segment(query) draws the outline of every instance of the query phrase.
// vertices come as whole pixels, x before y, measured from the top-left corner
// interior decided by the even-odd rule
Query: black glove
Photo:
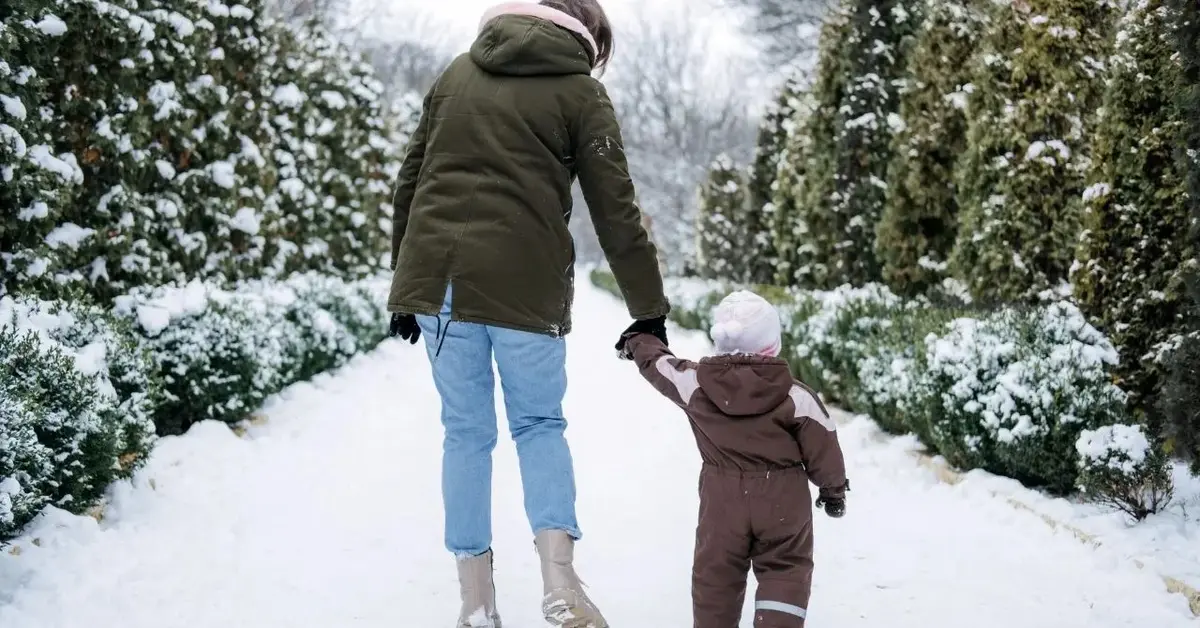
[[[845,492],[850,490],[850,484],[848,478],[843,486],[838,489],[828,489],[832,492],[835,491],[842,496],[838,497],[831,497],[826,494],[826,489],[821,489],[821,494],[816,501],[815,506],[819,509],[823,508],[828,516],[832,518],[840,518],[844,516],[846,507],[845,502]]]
[[[845,498],[833,498],[819,497],[816,501],[816,507],[819,509],[823,508],[828,516],[832,518],[840,518],[844,516],[845,512]]]
[[[416,319],[415,315],[409,314],[393,313],[391,319],[389,331],[389,336],[394,337],[399,336],[403,339],[408,341],[412,344],[416,344],[420,337],[421,331]]]
[[[669,346],[666,330],[666,316],[661,316],[656,318],[636,321],[623,332],[615,346],[619,358],[627,360],[633,358],[626,350],[626,343],[632,337],[644,333],[653,335],[665,344]]]

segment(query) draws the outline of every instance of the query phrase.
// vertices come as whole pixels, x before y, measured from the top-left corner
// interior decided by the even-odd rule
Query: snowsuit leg
[[[700,477],[700,506],[693,567],[693,581],[692,585],[694,628],[737,628],[742,613],[750,561],[751,544],[750,515],[742,493],[740,472],[728,471],[705,465]]]
[[[801,468],[772,472],[769,477],[753,480],[746,496],[751,501],[751,525],[754,540],[751,549],[751,560],[758,584],[755,607],[754,628],[802,628],[805,624],[810,594],[813,569],[813,530],[811,498],[807,476]]]

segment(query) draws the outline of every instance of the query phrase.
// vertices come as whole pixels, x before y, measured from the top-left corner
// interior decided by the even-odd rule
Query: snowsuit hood
[[[794,383],[787,363],[781,359],[763,356],[735,354],[705,358],[697,366],[697,377],[699,386],[713,403],[732,419],[756,416],[766,414],[782,405],[788,398]]]
[[[558,24],[567,20],[579,22],[551,8],[530,5],[544,10],[549,16],[510,11],[489,18],[487,13],[480,33],[470,50],[471,60],[482,69],[492,74],[515,76],[551,76],[577,74],[590,74],[593,69],[590,36],[580,25],[581,34]],[[560,16],[565,19],[552,19]]]

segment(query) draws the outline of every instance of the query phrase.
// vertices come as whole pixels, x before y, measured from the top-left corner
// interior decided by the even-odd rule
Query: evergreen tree
[[[1177,94],[1185,138],[1178,156],[1186,173],[1187,205],[1190,212],[1192,256],[1184,265],[1190,309],[1186,314],[1189,334],[1182,339],[1179,347],[1169,357],[1169,373],[1162,406],[1167,433],[1174,453],[1191,460],[1193,473],[1200,474],[1200,261],[1197,257],[1200,252],[1200,5],[1191,0],[1170,0],[1176,24],[1174,31],[1176,48],[1181,64],[1181,84]]]
[[[746,250],[748,258],[745,262],[750,282],[761,284],[774,283],[780,256],[775,247],[776,243],[773,231],[776,220],[777,207],[774,203],[781,163],[784,158],[787,144],[795,126],[796,109],[803,79],[798,75],[793,75],[786,80],[777,98],[769,107],[759,130],[757,144],[748,184],[748,212],[746,230],[753,245]]]
[[[1082,218],[1082,197],[1088,165],[1088,141],[1103,94],[1104,66],[1116,6],[1111,0],[1013,0],[997,6],[980,49],[968,111],[967,150],[956,172],[960,217],[958,234],[950,262],[952,273],[964,281],[974,297],[982,301],[1014,301],[1035,299],[1044,291],[1058,288],[1065,282],[1073,259]]]
[[[737,167],[727,155],[721,155],[714,161],[707,179],[699,191],[698,241],[697,250],[697,269],[702,277],[738,281],[746,281],[745,255],[744,250],[747,246],[745,223],[747,211],[747,187],[743,170]]]
[[[897,293],[918,294],[941,282],[957,231],[958,210],[953,175],[954,167],[966,144],[966,103],[972,89],[969,62],[987,25],[987,0],[927,0],[922,23],[907,62],[908,81],[899,101],[900,123],[894,137],[887,181],[887,198],[877,232],[876,248],[885,282]]]
[[[1192,255],[1187,240],[1189,216],[1181,161],[1176,160],[1176,148],[1183,141],[1184,119],[1174,99],[1181,85],[1180,65],[1174,53],[1173,20],[1161,0],[1145,0],[1134,6],[1120,21],[1114,53],[1109,61],[1109,78],[1103,109],[1093,138],[1090,186],[1084,191],[1084,235],[1072,279],[1081,308],[1103,330],[1121,353],[1118,384],[1129,394],[1132,408],[1152,407],[1162,385],[1162,354],[1166,348],[1177,345],[1184,330],[1181,304],[1185,299],[1181,265]]]
[[[779,155],[775,179],[771,187],[770,231],[775,254],[772,283],[782,286],[790,286],[795,282],[798,257],[807,237],[806,214],[802,211],[801,196],[803,194],[806,168],[810,158],[811,136],[806,131],[812,115],[814,103],[810,90],[796,93],[793,104],[791,118],[784,123],[786,134],[784,145]]]
[[[848,87],[849,67],[842,51],[850,34],[849,3],[843,3],[830,13],[822,28],[819,46],[819,58],[815,70],[807,115],[799,135],[804,136],[803,150],[790,150],[777,185],[776,216],[776,246],[780,259],[777,271],[777,284],[810,288],[821,286],[831,273],[826,261],[832,258],[836,241],[836,228],[831,214],[824,205],[810,202],[819,192],[832,195],[836,165],[832,159],[838,147],[839,111]]]
[[[198,277],[232,281],[309,269],[354,277],[383,267],[391,178],[400,150],[382,118],[381,85],[325,33],[313,29],[299,32],[261,17],[261,0],[223,1],[161,0],[94,2],[87,0],[22,0],[10,8],[0,35],[0,98],[0,176],[19,183],[0,188],[0,285],[4,291],[56,298],[85,292],[104,301],[142,285],[164,285]]]
[[[891,136],[899,120],[897,111],[907,48],[919,19],[911,11],[916,3],[899,0],[845,0],[829,24],[828,45],[823,49],[815,88],[819,111],[814,117],[813,161],[807,169],[804,203],[814,219],[808,222],[813,254],[801,253],[797,269],[801,285],[829,288],[846,283],[860,285],[880,279],[880,270],[874,251],[876,226],[883,212]]]

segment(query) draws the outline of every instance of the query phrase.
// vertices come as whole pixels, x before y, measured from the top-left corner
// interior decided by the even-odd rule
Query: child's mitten
[[[827,488],[821,488],[819,497],[816,501],[815,506],[819,509],[824,509],[827,515],[833,518],[841,518],[845,513],[845,493],[850,490],[850,484],[848,478],[845,483],[840,487],[831,489]]]
[[[845,498],[833,498],[819,497],[816,502],[816,508],[823,508],[828,516],[832,518],[840,518],[844,516],[845,512]]]

